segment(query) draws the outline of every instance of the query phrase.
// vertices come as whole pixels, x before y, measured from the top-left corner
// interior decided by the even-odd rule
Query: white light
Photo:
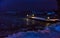
[[[35,17],[30,17],[33,18],[37,18]]]
[[[29,19],[27,17],[26,21],[26,24],[29,25]]]
[[[50,19],[50,17],[46,17],[49,19]]]
[[[27,13],[27,18],[29,16]]]
[[[26,19],[26,21],[29,21],[29,19]]]

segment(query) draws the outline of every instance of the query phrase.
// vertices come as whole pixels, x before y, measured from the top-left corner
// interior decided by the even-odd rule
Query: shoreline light
[[[27,18],[29,16],[27,13]]]

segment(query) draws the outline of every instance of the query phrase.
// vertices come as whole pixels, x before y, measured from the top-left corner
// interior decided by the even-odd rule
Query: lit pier
[[[43,18],[39,17],[31,17],[30,19],[38,20],[42,21],[53,22],[60,22],[60,19],[50,19],[48,16],[48,19]]]

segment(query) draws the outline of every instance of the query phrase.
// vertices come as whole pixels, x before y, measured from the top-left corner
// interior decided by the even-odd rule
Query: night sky
[[[27,8],[35,9],[39,8],[37,9],[48,10],[54,10],[52,9],[57,10],[57,1],[55,0],[2,0],[0,3],[0,11],[4,11],[5,12],[10,11],[14,11],[12,10],[17,11],[25,10]]]

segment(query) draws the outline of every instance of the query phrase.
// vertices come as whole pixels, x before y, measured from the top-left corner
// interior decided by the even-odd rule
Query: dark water
[[[26,16],[20,16],[20,17],[14,15],[0,15],[0,37],[7,37],[8,35],[12,35],[13,36],[13,34],[25,32],[23,34],[20,35],[18,34],[17,35],[19,35],[18,38],[50,38],[50,37],[52,38],[53,37],[55,38],[56,35],[56,38],[59,38],[60,35],[60,33],[59,33],[60,31],[59,32],[58,31],[56,31],[53,29],[54,25],[53,26],[51,26],[51,24],[55,24],[55,23],[42,22],[42,21],[31,20],[31,19],[26,18]],[[45,30],[45,28],[47,28],[48,27],[51,30],[46,33],[43,30]],[[31,31],[31,32],[28,32],[28,31]],[[49,27],[50,25],[51,27]],[[52,31],[51,29],[53,29]],[[38,30],[40,30],[39,32]],[[42,33],[41,31],[43,31]],[[37,32],[35,33],[35,32]],[[20,37],[20,36],[22,36]],[[37,36],[35,37],[35,36]],[[49,36],[47,37],[47,36]],[[52,28],[51,27],[52,27]],[[33,31],[34,31],[34,32]],[[24,35],[25,34],[25,35]],[[58,36],[57,35],[58,35]],[[44,37],[43,37],[44,36]],[[12,37],[11,38],[12,38]]]
[[[1,14],[0,17],[0,37],[3,36],[1,37],[8,35],[10,31],[9,32],[9,28],[11,31],[11,27],[12,29],[16,24],[16,16],[15,15],[11,16],[13,15],[7,15]]]
[[[42,24],[41,24],[41,26],[39,26],[39,23],[38,24],[36,24],[36,26],[37,28],[36,29],[33,29],[33,28],[35,28],[35,26],[33,22],[32,27],[31,24],[24,24],[25,26],[22,27],[23,30],[27,30],[24,32],[24,31],[21,31],[21,28],[20,31],[17,32],[17,33],[13,33],[12,35],[8,35],[8,37],[5,38],[60,38],[60,31],[57,30],[56,31],[54,27],[56,26],[56,24],[54,25],[54,24],[50,25],[50,27],[46,27],[46,28],[44,28],[44,30],[40,28],[38,28],[38,27],[42,27]],[[28,26],[29,25],[28,29],[26,29],[27,28],[26,26]],[[32,28],[33,25],[34,27]],[[44,23],[43,25],[45,25]],[[59,26],[58,24],[57,26]],[[31,28],[29,28],[31,26]],[[31,28],[32,28],[32,31]],[[37,31],[36,30],[37,29]],[[36,23],[37,23],[37,22]],[[41,23],[42,23],[42,22]],[[38,26],[38,27],[37,27]],[[24,28],[24,29],[23,28]],[[38,28],[38,29],[37,28]],[[38,31],[39,30],[39,31]]]
[[[20,28],[18,32],[14,34],[17,34],[14,36],[19,35],[15,38],[60,38],[60,31],[56,30],[54,29],[56,28],[52,28],[56,26],[56,24],[57,24],[58,27],[60,24],[58,25],[57,23],[50,23],[46,22],[38,21],[29,19],[25,17],[20,17],[22,18],[18,18],[17,21],[18,25]],[[10,37],[13,37],[14,33],[13,35]],[[47,31],[42,31],[45,30]],[[54,24],[55,24],[55,25],[54,26]],[[47,30],[47,28],[48,28],[48,29]],[[41,31],[38,31],[39,30]],[[28,33],[28,31],[29,31],[29,32]]]

